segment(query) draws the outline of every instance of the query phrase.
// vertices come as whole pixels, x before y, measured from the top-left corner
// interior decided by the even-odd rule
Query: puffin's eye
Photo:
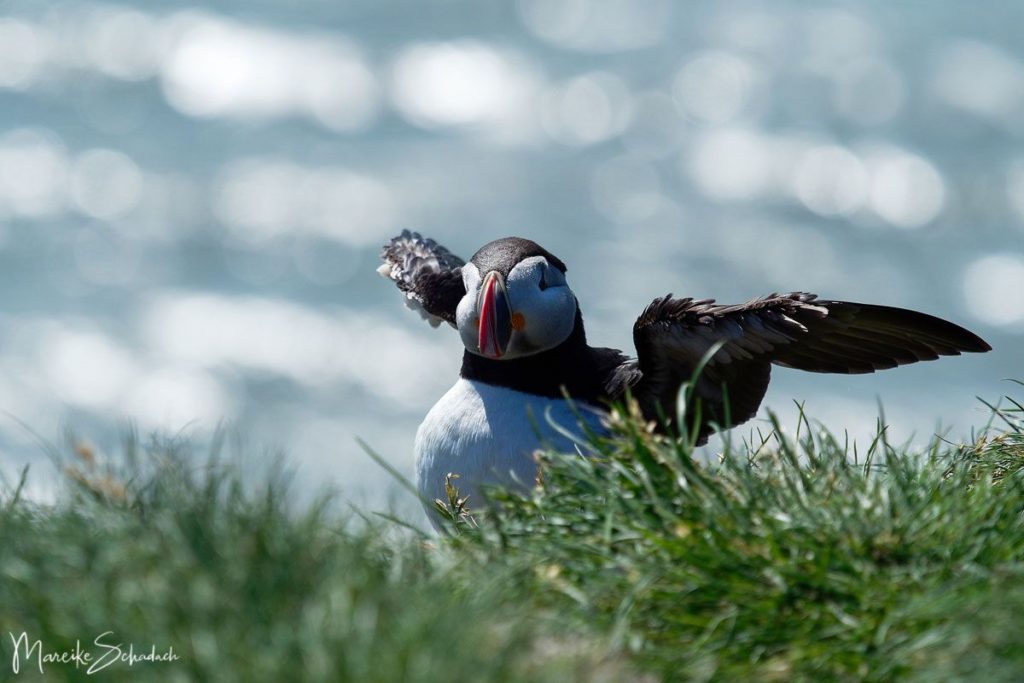
[[[546,269],[541,268],[541,277],[538,285],[540,290],[542,291],[546,290],[549,286],[546,276]]]

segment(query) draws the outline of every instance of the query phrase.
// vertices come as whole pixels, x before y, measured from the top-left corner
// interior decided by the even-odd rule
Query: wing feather
[[[419,312],[434,328],[444,321],[455,328],[456,308],[465,292],[461,271],[465,261],[431,239],[422,237],[418,232],[404,231],[384,246],[381,256],[383,263],[377,270],[381,275],[393,281],[404,294],[406,304]]]
[[[710,422],[730,419],[733,426],[754,417],[766,390],[772,364],[815,372],[858,374],[965,352],[985,352],[992,347],[963,327],[923,313],[896,308],[839,301],[822,301],[812,294],[796,292],[782,295],[774,294],[737,305],[720,305],[711,300],[673,299],[671,295],[653,300],[634,324],[634,341],[637,349],[639,378],[631,389],[648,417],[675,415],[675,403],[681,384],[689,379],[705,354],[718,342],[725,342],[705,368],[694,389],[703,404],[702,440],[711,431]]]

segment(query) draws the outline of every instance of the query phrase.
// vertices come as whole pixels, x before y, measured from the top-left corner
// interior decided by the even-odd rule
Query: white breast
[[[605,432],[601,419],[603,413],[581,404],[541,397],[461,378],[430,411],[418,430],[415,443],[417,489],[425,500],[445,499],[444,478],[449,472],[460,475],[455,482],[462,496],[470,496],[469,507],[482,504],[480,484],[502,483],[507,486],[533,486],[536,474],[536,466],[532,456],[534,451],[545,446],[564,452],[575,452],[575,440],[557,432],[551,421],[583,439],[581,416],[593,431]],[[428,515],[434,522],[435,516],[428,507]]]

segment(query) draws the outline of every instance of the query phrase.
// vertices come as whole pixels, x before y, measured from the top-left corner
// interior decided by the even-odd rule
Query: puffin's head
[[[492,359],[513,359],[531,355],[554,348],[567,339],[574,330],[577,314],[577,302],[566,281],[565,274],[566,268],[562,261],[532,241],[511,236],[491,242],[480,249],[462,269],[466,294],[457,306],[456,323],[465,346],[470,352]]]

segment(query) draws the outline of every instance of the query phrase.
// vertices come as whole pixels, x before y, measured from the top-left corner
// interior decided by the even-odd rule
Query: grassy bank
[[[0,669],[8,679],[16,649],[9,634],[38,639],[46,652],[74,651],[77,639],[96,658],[112,656],[114,644],[163,655],[173,646],[176,661],[114,663],[92,676],[72,663],[44,663],[46,680],[389,681],[513,681],[798,680],[1017,681],[1024,662],[1024,415],[1011,402],[988,431],[969,446],[938,442],[925,453],[913,453],[880,439],[855,451],[820,427],[803,422],[790,440],[772,434],[756,444],[732,444],[719,464],[697,465],[686,445],[659,440],[629,415],[618,415],[615,437],[593,442],[593,458],[545,456],[542,483],[527,498],[498,494],[494,513],[451,516],[449,538],[424,537],[388,522],[339,517],[326,502],[296,512],[283,477],[270,474],[261,484],[243,483],[230,466],[196,457],[181,443],[159,441],[102,464],[87,448],[66,456],[66,486],[56,505],[43,507],[21,500],[12,481],[0,499]],[[16,680],[40,680],[35,657],[25,662]]]

